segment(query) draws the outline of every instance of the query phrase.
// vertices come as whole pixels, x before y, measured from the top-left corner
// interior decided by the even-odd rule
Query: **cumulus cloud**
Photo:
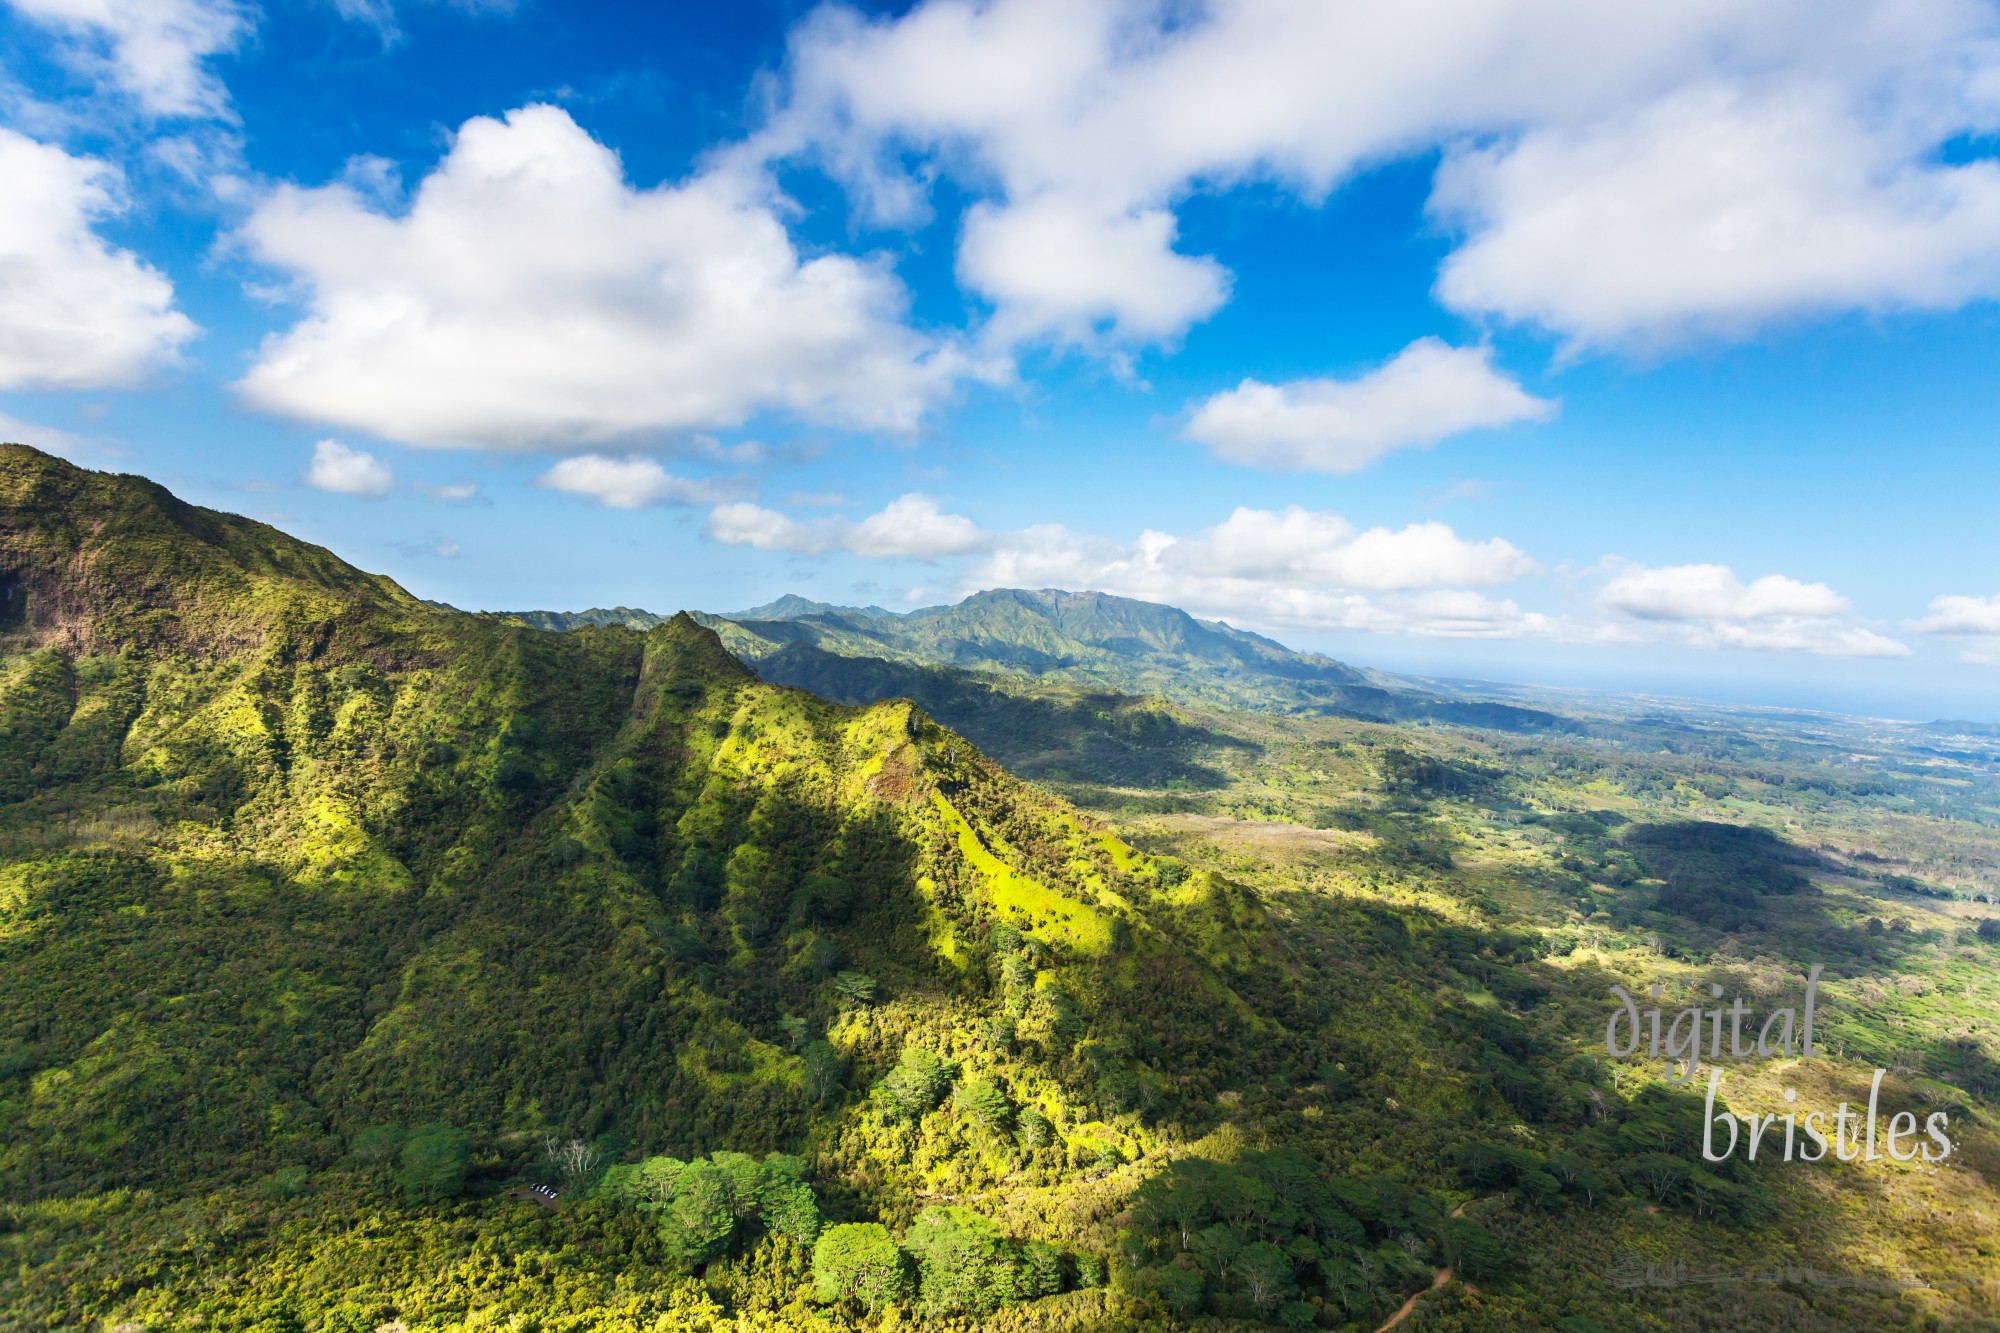
[[[1188,537],[1148,530],[1130,543],[1075,533],[1060,525],[1042,525],[996,539],[992,553],[968,573],[967,585],[1086,588],[1183,607],[1200,614],[1273,625],[1491,634],[1524,623],[1519,609],[1466,590],[1509,583],[1538,569],[1533,559],[1505,540],[1468,541],[1438,522],[1359,530],[1340,515],[1293,507],[1278,511],[1238,508],[1221,524]],[[1455,600],[1401,596],[1453,586]]]
[[[1822,583],[1805,583],[1780,575],[1767,575],[1744,584],[1727,565],[1692,564],[1655,568],[1632,566],[1618,568],[1597,592],[1597,607],[1625,620],[1624,632],[1614,625],[1610,637],[1669,640],[1705,647],[1731,647],[1852,657],[1901,657],[1910,653],[1902,642],[1841,619],[1850,608],[1849,600]]]
[[[1993,596],[1948,595],[1937,597],[1930,602],[1928,616],[1910,623],[1908,627],[1922,633],[1970,640],[1969,644],[1960,654],[1964,660],[1985,665],[2000,665],[2000,593]]]
[[[727,545],[748,547],[759,550],[815,554],[831,549],[837,544],[836,528],[829,524],[806,525],[780,512],[748,502],[736,502],[718,506],[711,511],[703,532],[712,540]]]
[[[1169,340],[1217,310],[1227,297],[1228,275],[1216,261],[1174,254],[1175,218],[1162,208],[1105,217],[1070,200],[1048,197],[1000,209],[982,203],[968,212],[958,259],[959,280],[997,306],[994,335],[1006,339],[1047,334],[1069,343],[1093,343],[1103,334],[1116,340],[1142,343]]]
[[[855,554],[868,557],[929,559],[969,553],[984,546],[989,538],[968,517],[941,512],[935,501],[919,493],[908,493],[891,502],[885,509],[862,520],[845,539],[844,546]]]
[[[863,557],[930,560],[967,554],[989,545],[991,537],[965,516],[944,513],[933,498],[914,492],[898,497],[882,510],[855,523],[831,518],[805,524],[780,512],[745,502],[722,505],[712,510],[705,530],[710,539],[724,544],[808,554],[839,550]]]
[[[638,456],[614,457],[598,454],[587,454],[561,460],[535,479],[535,486],[583,496],[608,507],[632,510],[670,503],[708,503],[720,498],[727,488],[714,481],[689,479],[670,474],[654,459]]]
[[[1228,461],[1285,469],[1352,473],[1395,449],[1429,445],[1459,432],[1551,418],[1557,404],[1526,393],[1518,383],[1493,368],[1490,347],[1455,348],[1429,337],[1413,342],[1387,363],[1352,380],[1305,379],[1274,385],[1251,379],[1198,405],[1183,433]]]
[[[1539,569],[1529,556],[1504,540],[1467,541],[1439,522],[1361,530],[1339,515],[1293,507],[1278,512],[1239,507],[1220,524],[1188,537],[1148,530],[1129,542],[1074,532],[1057,524],[1004,533],[983,532],[966,517],[942,512],[932,498],[913,492],[858,523],[828,518],[807,522],[750,502],[716,506],[705,532],[714,541],[755,549],[810,554],[838,551],[870,558],[937,560],[957,556],[976,557],[962,569],[962,587],[1026,586],[1090,589],[1180,606],[1200,614],[1275,626],[1344,627],[1383,632],[1492,637],[1555,632],[1553,619],[1471,590],[1510,582]]]
[[[1212,259],[1177,250],[1174,210],[1193,193],[1271,182],[1312,203],[1372,163],[1443,150],[1435,212],[1463,235],[1438,290],[1456,308],[1540,323],[1587,343],[1747,329],[1762,321],[1815,310],[1949,306],[1993,293],[1995,231],[1991,163],[1944,164],[1940,146],[2000,129],[2000,13],[1978,0],[1778,0],[1756,5],[1707,0],[1633,8],[1570,0],[1497,0],[1471,7],[1446,0],[1222,0],[1196,7],[1150,0],[926,0],[891,18],[828,7],[795,30],[781,105],[747,154],[812,157],[838,176],[874,218],[915,221],[927,216],[931,179],[943,173],[976,198],[961,227],[960,275],[996,305],[995,327],[1009,336],[1074,339],[1083,325],[1127,343],[1170,341],[1221,302],[1228,277]]]
[[[1989,597],[1946,595],[1934,599],[1929,605],[1930,614],[1912,627],[1922,632],[1944,635],[2000,635],[2000,595]]]
[[[719,167],[677,185],[632,189],[616,156],[553,106],[528,106],[499,119],[470,119],[402,215],[387,213],[348,185],[279,189],[259,206],[240,233],[250,252],[292,278],[309,311],[297,325],[268,339],[239,390],[253,406],[302,418],[337,422],[414,445],[579,450],[633,434],[735,426],[759,410],[784,410],[812,422],[904,433],[966,367],[962,359],[904,326],[905,290],[886,268],[843,255],[800,256],[756,174]]]
[[[1690,564],[1657,568],[1636,567],[1622,570],[1609,580],[1597,595],[1599,606],[1647,620],[1717,620],[1744,621],[1776,616],[1830,617],[1849,610],[1850,602],[1823,583],[1806,584],[1780,575],[1766,575],[1745,586],[1727,566],[1716,564]]]
[[[1821,95],[1765,94],[1710,88],[1662,101],[1618,122],[1532,133],[1508,144],[1455,152],[1440,168],[1432,211],[1466,229],[1470,239],[1445,262],[1436,289],[1447,306],[1561,330],[1579,345],[1740,334],[1781,316],[1845,309],[1949,308],[2000,290],[2000,166],[1989,160],[1950,166],[1924,160],[1923,144],[1863,124]]]
[[[323,439],[316,444],[306,475],[307,484],[324,491],[366,498],[378,498],[389,493],[393,487],[392,470],[369,452],[353,448],[333,439]]]
[[[956,581],[963,591],[997,587],[1086,589],[1181,607],[1197,615],[1275,629],[1346,630],[1414,636],[1725,648],[1851,657],[1902,657],[1909,647],[1852,619],[1850,601],[1825,585],[1771,574],[1746,582],[1718,563],[1653,568],[1608,561],[1590,611],[1537,611],[1492,591],[1545,571],[1529,554],[1502,538],[1467,539],[1439,521],[1361,529],[1339,514],[1291,506],[1278,511],[1240,507],[1214,526],[1184,535],[1149,529],[1126,541],[1046,523],[1011,532],[987,532],[921,494],[909,494],[859,523],[830,518],[803,521],[781,511],[743,501],[714,507],[705,534],[716,542],[766,551],[934,560],[964,556]],[[2000,599],[1945,598],[1933,607],[1940,632],[1988,633],[1978,626],[2000,622]]]
[[[128,251],[112,246],[93,230],[93,222],[120,210],[120,173],[108,165],[0,128],[0,266],[0,388],[73,388],[130,385],[175,357],[180,346],[196,332],[194,324],[173,307],[174,290],[167,278]]]
[[[227,92],[204,63],[209,57],[236,49],[254,28],[252,10],[234,0],[8,0],[15,10],[65,36],[67,55],[88,72],[98,74],[135,99],[143,110],[155,116],[224,117],[230,115]]]

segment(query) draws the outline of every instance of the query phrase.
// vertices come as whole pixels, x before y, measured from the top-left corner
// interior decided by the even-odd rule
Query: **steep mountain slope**
[[[811,1146],[845,1162],[847,1209],[895,1215],[954,1153],[949,1144],[879,1158],[864,1127],[896,1118],[850,1096],[916,1042],[986,1071],[1049,1127],[1022,1167],[1137,1152],[1140,1109],[1197,1133],[1215,1120],[1214,1091],[1296,1041],[1176,939],[1206,939],[1226,971],[1248,962],[1238,932],[1259,913],[1223,881],[1166,872],[1066,807],[1016,783],[904,702],[853,711],[758,681],[685,615],[640,634],[618,626],[558,635],[438,608],[261,524],[190,507],[140,479],[88,473],[24,448],[0,449],[0,571],[10,608],[0,672],[0,1052],[0,1194],[17,1205],[3,1233],[25,1239],[0,1305],[58,1323],[138,1303],[250,1326],[254,1312],[190,1288],[174,1262],[133,1286],[80,1281],[43,1229],[70,1215],[67,1199],[196,1199],[217,1190],[274,1191],[343,1165],[374,1130],[450,1121],[476,1145],[475,1172],[516,1173],[550,1132],[681,1153]]]
[[[12,1140],[0,1164],[15,1185],[40,1191],[167,1176],[444,1107],[486,1134],[610,1126],[644,1140],[770,1145],[801,1134],[812,1108],[775,1024],[788,1011],[822,1028],[837,1014],[831,974],[863,967],[893,994],[951,996],[961,985],[979,919],[1008,919],[1085,964],[1132,935],[1127,893],[1142,863],[1047,799],[1018,786],[904,703],[852,712],[758,682],[702,628],[679,616],[642,635],[619,629],[544,635],[501,619],[444,613],[263,525],[191,508],[138,479],[92,475],[17,448],[0,455],[0,558],[14,606],[0,712],[13,799],[0,813],[6,860],[6,1022],[17,1035],[7,1110],[43,1132]]]
[[[0,1327],[252,1333],[809,1331],[908,1326],[1069,1330],[1282,1324],[1369,1330],[1450,1267],[1417,1309],[1435,1330],[1904,1328],[1994,1315],[1994,948],[1956,897],[1899,925],[1863,924],[1878,891],[1805,847],[1692,818],[1687,801],[1711,769],[1666,772],[1657,810],[1630,794],[1661,777],[1529,741],[1311,719],[1271,759],[1268,794],[1325,815],[1317,827],[1190,814],[1117,832],[1010,776],[905,701],[849,708],[759,680],[690,616],[556,633],[431,605],[266,526],[180,504],[156,486],[0,448],[0,1118]],[[1770,1001],[1800,957],[1828,961],[1826,1031],[1894,1065],[1885,1100],[1948,1109],[1961,1147],[1951,1169],[1801,1169],[1699,1159],[1701,1098],[1601,1058],[1605,987],[1661,979],[1704,1004],[1713,980]],[[1919,1262],[1940,1286],[1821,1284],[1631,1291],[1606,1278],[1638,1250],[1744,1273],[1798,1263],[1891,1273]],[[1827,1058],[1731,1073],[1760,1108],[1794,1082],[1814,1106],[1868,1097],[1867,1064]],[[952,687],[990,675],[820,654],[870,670],[935,671]],[[1133,733],[1181,724],[1150,702],[1127,709]]]

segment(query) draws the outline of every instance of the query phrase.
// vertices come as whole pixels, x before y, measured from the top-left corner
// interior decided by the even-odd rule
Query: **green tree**
[[[768,1231],[788,1236],[802,1244],[812,1243],[819,1233],[821,1217],[815,1196],[809,1187],[800,1182],[781,1182],[766,1189],[758,1215]]]
[[[1174,1315],[1184,1318],[1192,1316],[1200,1309],[1206,1286],[1203,1274],[1198,1270],[1170,1264],[1133,1271],[1119,1270],[1117,1282],[1134,1294],[1154,1297]]]
[[[670,1202],[657,1214],[659,1234],[672,1260],[689,1268],[700,1266],[723,1252],[734,1230],[736,1217],[734,1193],[729,1173],[710,1162],[697,1159],[678,1174],[672,1185]]]
[[[444,1121],[421,1126],[412,1132],[402,1147],[396,1179],[406,1198],[413,1203],[430,1203],[457,1196],[463,1190],[470,1151],[470,1137],[461,1129]]]
[[[812,1244],[820,1231],[821,1216],[815,1195],[805,1181],[806,1163],[799,1157],[774,1153],[767,1154],[761,1168],[761,1179],[757,1192],[757,1214],[767,1231],[787,1236],[802,1244]]]
[[[1030,1148],[1041,1148],[1054,1140],[1054,1125],[1043,1115],[1032,1107],[1022,1110],[1018,1118],[1018,1128],[1023,1142]]]
[[[968,1209],[954,1206],[931,1206],[921,1211],[904,1238],[904,1247],[916,1261],[921,1306],[927,1314],[940,1315],[958,1313],[987,1314],[1021,1297],[1019,1256],[991,1221]]]
[[[895,1113],[914,1118],[935,1107],[948,1089],[954,1072],[953,1066],[932,1052],[918,1047],[905,1047],[896,1065],[876,1086]]]
[[[749,1154],[726,1150],[718,1150],[709,1156],[708,1163],[727,1177],[730,1205],[736,1218],[750,1218],[758,1211],[767,1182],[775,1177],[775,1173],[767,1173],[765,1164]]]
[[[1677,1203],[1690,1185],[1692,1169],[1684,1160],[1667,1153],[1652,1152],[1639,1155],[1622,1165],[1621,1174],[1628,1184],[1645,1192],[1662,1204]]]
[[[309,1171],[303,1166],[294,1164],[279,1169],[259,1182],[259,1190],[270,1198],[290,1198],[302,1193],[309,1182]]]
[[[1245,1294],[1260,1314],[1268,1314],[1273,1308],[1289,1299],[1297,1290],[1292,1259],[1277,1246],[1264,1240],[1245,1247],[1235,1255],[1231,1264],[1232,1275],[1242,1286]]]
[[[392,1125],[375,1125],[362,1130],[353,1139],[351,1149],[354,1157],[367,1166],[374,1168],[388,1167],[396,1161],[408,1136],[403,1128]]]
[[[1480,1225],[1467,1219],[1453,1218],[1446,1221],[1443,1236],[1447,1258],[1458,1275],[1466,1279],[1485,1280],[1498,1276],[1506,1267],[1507,1255],[1501,1244]]]
[[[1604,1185],[1589,1162],[1577,1154],[1558,1154],[1549,1161],[1548,1171],[1557,1178],[1564,1190],[1581,1196],[1587,1204],[1595,1205],[1604,1192]]]
[[[816,1297],[825,1304],[854,1301],[870,1312],[908,1299],[911,1285],[906,1258],[887,1229],[878,1223],[849,1223],[832,1226],[821,1233],[813,1249],[812,1266]]]
[[[995,1083],[989,1080],[976,1080],[959,1085],[954,1097],[954,1108],[958,1114],[990,1130],[1003,1130],[1012,1117],[1013,1109],[1011,1102]]]
[[[1562,1187],[1560,1180],[1550,1172],[1540,1169],[1531,1169],[1522,1174],[1517,1185],[1519,1196],[1525,1204],[1546,1209],[1557,1206],[1560,1202]]]
[[[801,1057],[804,1068],[804,1084],[807,1094],[817,1104],[826,1105],[836,1100],[840,1094],[845,1071],[839,1056],[831,1044],[822,1039],[812,1039],[805,1044]]]
[[[1033,1299],[1058,1293],[1062,1287],[1062,1253],[1056,1246],[1040,1241],[1027,1241],[1020,1247],[1019,1294],[1022,1299]]]
[[[844,1004],[859,1007],[867,1006],[876,1000],[878,988],[875,978],[867,974],[851,971],[841,971],[834,976],[832,984],[836,994]]]
[[[699,846],[690,846],[684,854],[680,869],[673,878],[671,888],[677,896],[697,907],[705,909],[714,907],[719,900],[723,884],[723,864],[714,854]]]

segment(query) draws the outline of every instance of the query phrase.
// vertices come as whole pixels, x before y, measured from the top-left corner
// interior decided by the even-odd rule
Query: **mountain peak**
[[[897,614],[877,605],[859,607],[815,601],[796,594],[787,593],[766,604],[740,611],[729,613],[722,618],[736,621],[797,619],[816,615],[855,615],[872,618],[893,616]]]
[[[14,646],[48,646],[88,652],[115,652],[126,647],[168,647],[205,656],[225,656],[263,642],[281,626],[345,621],[364,608],[406,617],[439,614],[384,576],[364,573],[329,551],[255,520],[186,503],[144,477],[89,470],[25,445],[0,445],[0,633]]]

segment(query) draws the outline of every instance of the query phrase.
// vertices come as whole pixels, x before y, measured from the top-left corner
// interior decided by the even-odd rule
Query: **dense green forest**
[[[1627,713],[1372,720],[1333,710],[1242,711],[794,641],[780,650],[825,698],[759,676],[691,616],[553,630],[434,605],[265,525],[184,505],[156,485],[0,447],[0,1117],[0,1327],[284,1333],[506,1330],[1321,1328],[1463,1330],[1989,1328],[2000,1315],[1995,1097],[2000,1095],[2000,774],[1976,732],[1862,738],[1832,725]],[[1954,1151],[1943,1163],[1705,1159],[1703,1085],[1604,1050],[1613,984],[1675,1012],[1723,992],[1763,1010],[1793,1003],[1817,963],[1821,1056],[1722,1061],[1728,1110],[1865,1103],[1877,1068],[1883,1109],[1948,1115]]]

